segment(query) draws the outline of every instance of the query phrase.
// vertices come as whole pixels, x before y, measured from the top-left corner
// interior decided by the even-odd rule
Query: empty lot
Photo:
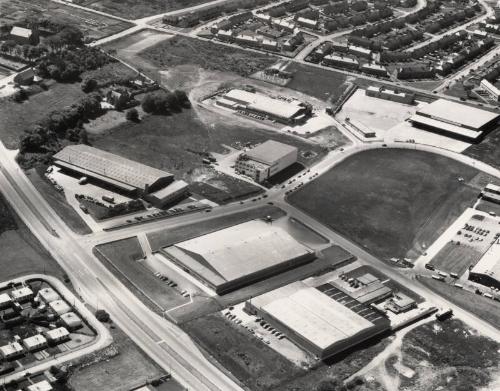
[[[463,207],[470,206],[477,197],[477,189],[473,189],[467,184],[478,174],[477,170],[447,158],[422,151],[390,149],[380,149],[361,152],[350,157],[289,197],[290,202],[329,226],[336,231],[359,244],[372,253],[386,260],[392,257],[402,257],[412,250],[421,251],[434,241],[445,228],[463,211]],[[459,182],[457,177],[463,177],[465,182]]]

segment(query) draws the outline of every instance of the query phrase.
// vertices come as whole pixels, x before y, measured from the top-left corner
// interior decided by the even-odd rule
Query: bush
[[[139,114],[137,110],[138,109],[133,108],[128,111],[127,111],[126,115],[126,119],[130,121],[134,121],[135,122],[139,120]]]
[[[28,95],[24,89],[18,89],[12,96],[12,100],[15,102],[20,103],[24,101],[28,98]]]
[[[105,323],[109,322],[110,318],[110,315],[104,310],[100,309],[95,312],[95,315],[98,321]]]
[[[167,114],[175,111],[179,111],[183,107],[190,107],[190,103],[186,93],[183,91],[175,90],[177,91],[171,92],[159,91],[147,94],[144,98],[141,104],[142,108],[146,113],[161,114]]]
[[[86,93],[91,92],[95,90],[96,87],[97,89],[98,84],[96,80],[91,78],[86,78],[81,84],[81,89]]]

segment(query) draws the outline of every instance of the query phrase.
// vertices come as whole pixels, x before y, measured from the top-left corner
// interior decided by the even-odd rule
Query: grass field
[[[500,129],[497,129],[488,134],[479,144],[472,145],[463,152],[463,154],[484,162],[500,170],[500,148],[497,147],[500,143]]]
[[[381,149],[361,152],[348,158],[328,172],[291,195],[289,201],[348,238],[356,242],[375,255],[386,260],[392,257],[403,257],[415,250],[421,251],[433,242],[446,227],[462,213],[464,204],[470,206],[477,196],[477,189],[471,189],[467,184],[478,172],[474,169],[447,158],[429,153],[411,150]],[[457,177],[464,177],[465,183],[459,183]]]
[[[322,100],[335,102],[342,93],[346,87],[345,83],[347,79],[346,75],[332,71],[296,63],[292,63],[287,67],[286,71],[293,73],[293,78],[287,85],[287,87],[312,96]]]
[[[147,16],[173,11],[179,9],[191,7],[208,2],[210,0],[124,0],[120,1],[112,0],[85,0],[82,4],[93,9],[128,19],[136,19]]]
[[[156,67],[166,69],[180,65],[192,64],[208,70],[227,72],[232,72],[244,76],[248,76],[260,70],[267,68],[278,59],[274,56],[262,53],[250,52],[244,50],[213,43],[209,41],[203,41],[182,36],[176,36],[148,48],[139,54],[141,57],[155,65]]]
[[[2,268],[0,279],[2,281],[8,280],[29,273],[45,273],[50,274],[62,279],[64,275],[64,272],[57,263],[43,247],[30,231],[18,217],[0,193],[0,247],[2,254],[0,260],[0,264]]]
[[[488,386],[498,368],[500,356],[499,350],[500,346],[498,342],[482,336],[460,321],[455,319],[451,319],[443,322],[434,321],[420,326],[410,331],[403,339],[402,354],[402,364],[416,371],[412,378],[401,376],[401,382],[400,389],[416,390],[443,389],[454,391],[487,389],[492,390],[497,388],[489,388]]]
[[[470,265],[475,265],[479,260],[483,254],[483,253],[472,247],[465,245],[457,245],[453,243],[447,243],[433,258],[429,263],[433,265],[438,269],[450,273],[455,273],[460,276],[467,270]]]
[[[256,338],[246,330],[229,321],[219,313],[208,315],[194,320],[183,325],[183,329],[188,333],[223,366],[250,389],[256,391],[262,391],[271,389],[290,379],[304,375],[305,371],[296,366],[278,353]]]
[[[73,207],[68,204],[64,195],[56,190],[53,184],[49,183],[43,175],[45,171],[45,166],[40,166],[35,169],[31,169],[26,172],[27,176],[35,187],[49,204],[66,224],[71,229],[75,232],[84,235],[93,232],[90,228],[75,210]]]
[[[81,89],[79,83],[67,84],[53,82],[49,84],[49,89],[33,95],[26,101],[22,103],[17,103],[5,98],[0,101],[0,138],[8,149],[16,149],[18,146],[19,137],[22,131],[32,126],[41,120],[52,110],[59,110],[73,103],[86,94]]]
[[[500,327],[500,303],[476,294],[469,292],[430,278],[420,278],[419,280],[421,283],[453,303],[474,314],[498,328]]]
[[[73,7],[59,3],[54,3],[50,0],[0,0],[0,7],[1,11],[0,18],[0,24],[7,23],[14,23],[27,17],[47,18],[53,21],[78,27],[83,32],[85,36],[91,39],[97,39],[114,34],[132,26],[132,24]]]
[[[111,270],[119,279],[151,308],[158,312],[158,306],[164,309],[168,309],[186,302],[185,298],[154,276],[152,272],[140,261],[145,256],[137,237],[130,238],[97,246],[95,250],[105,256],[104,260],[100,255],[99,258],[107,268]]]
[[[211,152],[222,153],[226,150],[222,145],[231,145],[238,141],[243,144],[256,144],[271,139],[297,146],[300,151],[314,151],[317,155],[315,159],[309,159],[308,164],[324,156],[324,149],[319,146],[282,133],[230,124],[218,123],[216,127],[201,120],[193,108],[170,116],[154,115],[149,115],[143,118],[140,123],[127,122],[100,134],[90,135],[90,142],[94,146],[155,167],[169,171],[180,177],[184,176],[189,182],[196,181],[195,169],[204,167],[202,152]],[[232,186],[229,180],[224,182],[226,186]],[[217,182],[217,177],[212,182]]]
[[[165,374],[165,372],[159,367],[135,345],[131,339],[122,331],[114,326],[114,328],[110,329],[113,339],[113,348],[119,353],[112,357],[87,366],[77,367],[70,377],[69,384],[77,391],[103,391],[133,389]]]

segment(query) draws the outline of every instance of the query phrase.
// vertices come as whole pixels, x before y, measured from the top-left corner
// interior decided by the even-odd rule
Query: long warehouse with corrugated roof
[[[53,156],[54,164],[58,166],[82,176],[90,177],[109,186],[131,194],[140,195],[162,189],[173,181],[174,175],[170,173],[139,163],[105,151],[83,144],[77,145],[69,145]]]

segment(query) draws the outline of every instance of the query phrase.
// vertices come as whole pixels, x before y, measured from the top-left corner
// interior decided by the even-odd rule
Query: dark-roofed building
[[[250,150],[245,153],[240,155],[236,163],[236,170],[241,173],[250,177],[258,182],[262,182],[293,164],[297,161],[298,149],[292,146],[271,140],[269,140],[255,148]]]
[[[68,146],[53,156],[55,165],[79,175],[91,178],[105,184],[110,187],[132,195],[137,196],[156,191],[163,188],[172,182],[174,178],[173,174],[148,166],[96,148],[82,144]]]
[[[32,67],[19,72],[17,75],[14,76],[14,82],[21,85],[28,85],[32,84],[35,78],[35,73]]]

